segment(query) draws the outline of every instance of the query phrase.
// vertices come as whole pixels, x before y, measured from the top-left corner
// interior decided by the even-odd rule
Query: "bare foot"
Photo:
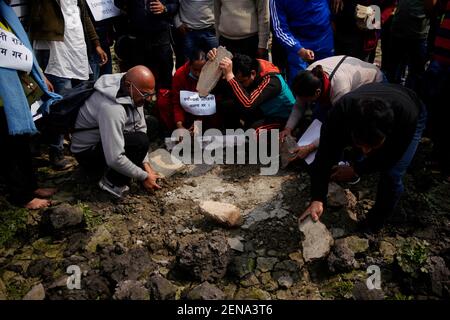
[[[46,198],[50,197],[56,193],[57,191],[57,189],[55,188],[39,188],[34,191],[34,194],[39,197]]]
[[[25,205],[25,208],[33,210],[39,209],[43,208],[48,207],[52,204],[50,200],[43,199],[37,198],[35,198],[33,199]]]

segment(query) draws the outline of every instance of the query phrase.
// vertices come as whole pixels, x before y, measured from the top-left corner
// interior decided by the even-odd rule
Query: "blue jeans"
[[[205,29],[195,30],[190,30],[184,37],[184,54],[187,59],[197,50],[202,50],[206,53],[213,48],[218,48],[219,44],[214,28],[209,28]]]
[[[404,191],[403,178],[414,156],[426,125],[427,117],[427,112],[425,107],[422,103],[421,111],[418,118],[415,132],[410,143],[405,152],[398,162],[393,167],[386,171],[381,172],[378,187],[375,205],[369,213],[368,218],[371,225],[377,226],[382,225],[387,218],[391,216],[401,196]]]
[[[334,55],[334,50],[333,33],[331,29],[324,35],[322,39],[316,39],[313,41],[311,41],[300,39],[299,38],[300,42],[305,49],[309,49],[314,51],[315,61],[323,59]],[[288,82],[290,86],[293,80],[299,71],[305,70],[309,64],[305,61],[299,57],[298,53],[291,50],[287,53],[288,65]]]

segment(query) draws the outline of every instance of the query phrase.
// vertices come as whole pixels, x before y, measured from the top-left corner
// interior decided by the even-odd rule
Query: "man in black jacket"
[[[376,201],[374,206],[368,215],[368,226],[374,231],[380,228],[393,211],[404,189],[402,179],[413,158],[426,123],[427,112],[423,104],[413,91],[398,85],[379,83],[374,83],[362,86],[356,90],[343,96],[329,113],[327,122],[323,125],[321,131],[320,144],[312,170],[312,202],[299,219],[302,220],[309,215],[316,221],[320,218],[327,195],[328,185],[330,178],[339,181],[350,181],[360,174],[377,171],[381,172]],[[363,156],[351,166],[342,166],[332,167],[340,160],[343,150],[348,146],[353,146],[360,150]]]
[[[173,52],[171,46],[170,26],[179,6],[178,0],[115,0],[115,5],[126,12],[129,20],[129,36],[131,45],[128,49],[131,57],[130,61],[125,63],[127,69],[137,65],[146,65],[155,75],[159,88],[170,89],[173,66]]]

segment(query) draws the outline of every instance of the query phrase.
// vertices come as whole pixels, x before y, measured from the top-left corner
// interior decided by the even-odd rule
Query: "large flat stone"
[[[149,161],[152,168],[161,176],[167,178],[184,168],[185,165],[177,158],[164,149],[159,149],[150,153],[149,154]]]
[[[328,255],[332,246],[334,241],[332,235],[325,226],[320,221],[314,222],[311,217],[307,217],[304,221],[299,223],[299,229],[303,234],[305,238],[302,242],[303,252],[303,256],[306,263],[313,260],[322,258]]]
[[[210,218],[222,224],[224,224],[230,227],[233,227],[241,225],[243,221],[240,209],[232,204],[213,201],[202,201],[199,207],[201,213]]]

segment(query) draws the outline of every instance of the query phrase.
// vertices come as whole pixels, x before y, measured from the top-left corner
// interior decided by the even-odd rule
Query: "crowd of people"
[[[64,138],[70,139],[70,150],[81,166],[93,172],[104,172],[98,186],[119,198],[128,191],[130,179],[140,180],[148,191],[159,188],[157,175],[148,162],[147,154],[149,143],[146,120],[149,113],[159,121],[159,135],[169,135],[176,128],[194,129],[194,121],[202,121],[204,128],[256,128],[265,125],[280,129],[280,140],[302,134],[300,123],[317,119],[322,122],[320,139],[296,149],[293,159],[303,159],[316,150],[316,158],[311,167],[311,204],[301,216],[318,220],[323,213],[329,181],[353,182],[366,172],[380,171],[380,178],[376,202],[367,219],[370,228],[378,228],[392,214],[403,190],[402,179],[413,158],[422,135],[426,133],[432,139],[434,148],[428,164],[439,169],[445,182],[450,182],[450,134],[446,120],[449,114],[444,94],[450,87],[450,0],[327,0],[305,1],[283,0],[114,0],[121,13],[106,19],[95,19],[89,0],[30,0],[28,23],[21,24],[7,0],[0,0],[0,149],[6,151],[1,158],[2,178],[8,187],[11,203],[33,209],[49,206],[52,202],[45,200],[57,190],[38,188],[32,165],[31,137],[40,130],[40,120],[34,120],[29,107],[39,102],[39,112],[45,119],[52,104],[88,81],[95,81],[93,92],[80,107],[73,131],[69,136],[43,128],[38,143],[48,145],[50,162],[56,170],[65,170],[69,164],[64,155]],[[195,93],[201,72],[207,61],[217,59],[218,46],[224,46],[233,55],[218,62],[223,77],[211,92],[217,108],[211,115],[197,114],[187,107],[181,97],[184,92]],[[17,38],[24,52],[32,51],[32,67],[25,67],[25,62],[9,63],[6,37]],[[113,73],[111,48],[118,60],[119,73]],[[381,63],[375,64],[376,53],[381,51]],[[312,110],[312,117],[304,118],[307,110]],[[352,147],[351,155],[344,154],[347,147]],[[335,165],[346,159],[346,165]]]

